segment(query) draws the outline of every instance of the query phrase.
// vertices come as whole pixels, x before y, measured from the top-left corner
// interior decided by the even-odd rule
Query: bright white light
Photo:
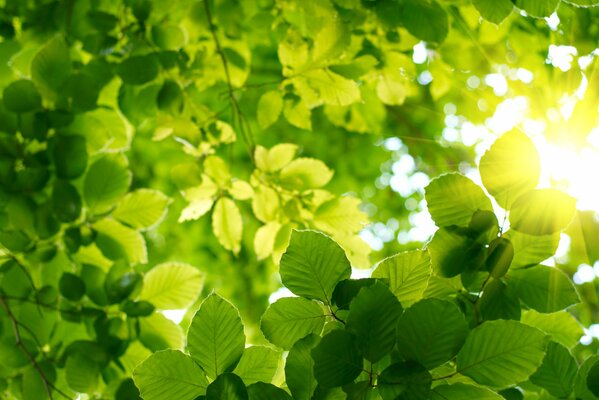
[[[269,297],[269,304],[271,304],[278,300],[278,299],[286,297],[296,297],[290,290],[284,287],[281,287],[281,288],[272,293]]]
[[[413,47],[413,54],[412,58],[414,63],[417,64],[422,64],[427,61],[428,56],[427,52],[426,45],[424,42],[420,42]]]
[[[559,17],[558,17],[557,13],[554,12],[554,13],[549,16],[550,17],[545,18],[545,20],[547,23],[547,24],[551,30],[556,31],[559,25],[560,21]]]
[[[505,77],[501,74],[497,73],[493,73],[486,76],[484,80],[487,85],[493,88],[494,93],[498,96],[503,96],[507,93],[508,87],[507,81]]]
[[[577,284],[581,284],[593,281],[596,277],[594,269],[589,265],[585,264],[581,264],[578,268],[577,272],[573,275],[573,281]]]
[[[577,50],[574,46],[556,45],[551,44],[549,47],[547,62],[558,68],[564,72],[569,70],[574,59],[577,54]]]
[[[178,324],[181,322],[185,315],[187,310],[183,309],[184,310],[166,310],[162,311],[162,313],[166,318],[170,320],[176,324]]]
[[[417,79],[420,84],[422,85],[426,85],[430,84],[433,80],[433,78],[432,74],[428,71],[423,71],[418,77]]]

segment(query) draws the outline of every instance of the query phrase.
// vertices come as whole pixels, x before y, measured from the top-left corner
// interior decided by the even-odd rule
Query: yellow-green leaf
[[[239,210],[234,201],[225,197],[221,197],[216,203],[212,217],[212,227],[217,238],[223,247],[236,253],[239,253],[242,231],[242,219]]]

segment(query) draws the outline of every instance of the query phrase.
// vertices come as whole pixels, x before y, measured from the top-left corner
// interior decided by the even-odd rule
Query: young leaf
[[[470,224],[473,214],[479,210],[484,210],[493,211],[492,204],[481,188],[468,178],[458,173],[446,174],[432,180],[425,190],[426,192],[425,197],[427,202],[427,206],[432,218],[437,226],[442,227],[454,225],[466,227]]]
[[[535,145],[529,137],[518,131],[511,131],[499,138],[483,156],[480,161],[479,168],[483,184],[490,194],[494,196],[497,201],[502,207],[509,209],[519,196],[537,187],[540,175],[540,159]]]
[[[521,196],[512,205],[510,211],[510,221],[511,227],[515,230],[526,234],[537,235],[549,235],[566,228],[574,216],[576,204],[576,200],[570,196],[553,189],[541,189],[539,190],[532,190]]]
[[[352,233],[360,231],[368,222],[368,218],[367,214],[359,209],[361,200],[353,197],[345,196],[337,197],[320,205],[314,214],[313,223],[316,228],[328,232],[335,233],[339,232],[344,233]]]
[[[297,341],[290,350],[285,363],[285,376],[287,385],[294,399],[299,400],[310,400],[317,385],[318,384],[314,376],[314,361],[311,355],[312,349],[317,346],[321,339],[320,337],[314,334],[310,334],[305,337]]]
[[[373,278],[379,278],[387,280],[390,288],[403,306],[409,306],[421,299],[426,288],[431,274],[431,263],[429,253],[425,250],[417,250],[400,253],[385,259],[378,264],[372,275]]]
[[[130,226],[135,229],[148,229],[154,226],[160,222],[166,214],[168,204],[170,203],[170,199],[160,191],[147,189],[139,189],[135,191],[128,193],[117,205],[115,209],[112,213],[113,217],[121,222]]]
[[[187,346],[192,357],[202,368],[212,380],[221,373],[233,370],[239,361],[244,350],[245,339],[242,322],[237,310],[231,303],[214,293],[205,299],[193,318],[187,334]]]
[[[291,162],[281,170],[280,175],[281,181],[284,186],[296,189],[297,190],[304,190],[323,187],[330,181],[333,175],[333,171],[328,168],[322,161],[310,158],[298,158]]]
[[[330,388],[344,385],[349,383],[356,379],[362,371],[363,367],[363,360],[355,336],[348,332],[340,330],[333,330],[323,337],[320,342],[311,352],[314,363],[314,376],[321,387]]]
[[[578,366],[576,361],[565,347],[557,343],[552,341],[548,345],[546,354],[541,365],[534,374],[530,376],[530,381],[535,384],[545,389],[551,394],[559,398],[568,398],[573,389],[575,377],[578,371]]]
[[[256,232],[254,239],[254,250],[259,261],[266,258],[272,254],[274,248],[275,240],[279,231],[281,228],[281,224],[277,222],[273,221],[267,223],[259,228]]]
[[[238,208],[234,201],[226,197],[222,197],[216,202],[212,217],[212,225],[214,233],[223,247],[236,253],[240,252],[240,246],[243,222]]]
[[[517,270],[512,273],[509,278],[517,295],[527,306],[540,312],[550,313],[562,310],[581,301],[573,284],[567,276],[561,271],[555,267],[539,266]]]
[[[310,299],[317,299],[331,305],[332,294],[337,283],[342,280],[350,277],[351,269],[349,262],[342,248],[331,239],[323,234],[313,231],[293,231],[289,245],[280,262],[280,272],[282,283],[295,294]]]
[[[271,382],[277,370],[281,357],[281,353],[265,346],[252,346],[245,349],[239,363],[236,367],[233,372],[241,378],[246,386],[260,381],[267,383]]]
[[[362,288],[351,302],[347,319],[346,330],[356,336],[358,346],[365,358],[373,363],[378,361],[392,350],[395,345],[395,330],[397,322],[403,310],[400,303],[387,286],[380,282],[376,282],[372,285]]]
[[[283,108],[283,100],[281,94],[278,90],[272,90],[262,95],[258,103],[257,114],[257,119],[260,126],[263,130],[267,128],[278,120]]]
[[[316,302],[299,297],[293,297],[289,298],[282,298],[271,304],[262,317],[261,322],[261,329],[265,337],[273,344],[286,350],[290,349],[296,341],[311,333],[320,334],[324,325],[325,317],[322,307]]]
[[[205,394],[208,383],[203,371],[200,368],[190,357],[176,350],[164,350],[155,353],[134,369],[133,376],[134,382],[140,391],[141,397],[145,400],[168,400],[172,399],[189,400],[193,400],[200,396]]]
[[[464,317],[456,305],[446,301],[431,298],[422,300],[414,304],[404,312],[397,325],[397,347],[399,351],[406,359],[416,361],[429,369],[434,368],[449,360],[455,356],[463,344],[468,333],[468,326]]]
[[[159,309],[165,310],[184,309],[190,306],[200,293],[204,280],[204,276],[199,269],[187,264],[176,262],[167,262],[156,266],[147,273],[144,278],[144,284],[141,292],[139,298],[150,302]]]
[[[479,384],[499,388],[504,388],[525,380],[536,370],[541,363],[545,353],[546,343],[546,335],[539,330],[515,321],[498,320],[485,322],[471,331],[457,357],[457,369],[460,373],[469,377]]]

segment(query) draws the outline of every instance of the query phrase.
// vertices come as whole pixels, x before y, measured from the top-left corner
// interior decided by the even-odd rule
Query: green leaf
[[[589,386],[589,376],[592,380],[597,372],[597,365],[599,365],[599,355],[592,355],[585,360],[579,369],[575,381],[574,391],[577,399],[586,400],[597,400],[599,397],[594,394],[591,388],[595,388],[595,381]],[[594,374],[590,374],[592,370]]]
[[[204,282],[204,275],[199,269],[188,264],[176,262],[168,262],[157,265],[153,268],[145,275],[143,288],[138,298],[151,302],[156,307],[163,310],[184,309],[188,307],[193,303],[200,293]]]
[[[59,135],[55,137],[52,150],[53,159],[57,174],[60,178],[69,179],[75,179],[81,176],[85,171],[87,167],[88,157],[86,146],[86,138],[80,135]]]
[[[57,91],[65,83],[71,72],[71,63],[69,53],[69,48],[62,37],[56,36],[45,44],[36,54],[31,62],[31,72],[32,80],[40,87],[51,92]]]
[[[363,287],[371,286],[378,281],[374,278],[364,278],[360,279],[348,279],[340,281],[336,286],[332,296],[332,303],[337,306],[338,309],[345,310],[349,310],[351,301],[352,301]]]
[[[65,369],[66,380],[70,388],[75,391],[81,393],[91,392],[96,388],[100,374],[99,366],[94,361],[82,354],[77,353],[67,358]]]
[[[311,400],[314,391],[317,385],[313,370],[314,366],[314,361],[311,355],[312,349],[316,347],[322,338],[314,334],[310,334],[304,338],[297,341],[290,350],[286,359],[285,368],[285,373],[286,383],[294,399],[299,400]]]
[[[121,224],[113,219],[106,218],[97,222],[93,225],[93,229],[97,232],[96,243],[103,255],[112,260],[125,259],[132,264],[143,264],[147,263],[147,250],[145,241],[142,235],[138,232]]]
[[[323,309],[318,303],[299,297],[282,298],[270,305],[264,314],[261,319],[261,329],[265,337],[273,344],[286,350],[290,349],[296,341],[311,333],[320,334],[324,325],[325,319]]]
[[[266,129],[277,121],[283,109],[283,100],[281,94],[278,90],[273,90],[263,94],[260,98],[257,108],[257,119],[259,124],[262,129]]]
[[[351,274],[351,268],[348,260],[342,248],[330,238],[318,232],[307,231],[293,231],[289,245],[280,262],[280,272],[282,283],[296,295],[312,299],[318,299],[330,305],[333,291],[339,281],[349,278]]]
[[[544,332],[549,335],[551,339],[561,344],[570,349],[577,345],[584,332],[580,323],[569,313],[565,311],[561,311],[554,313],[542,313],[532,310],[527,310],[522,313],[521,322],[527,325],[532,326]]]
[[[187,345],[191,356],[204,370],[212,380],[221,373],[233,370],[239,361],[244,351],[245,338],[241,319],[237,310],[231,303],[214,293],[205,299],[193,318],[187,334]]]
[[[529,268],[516,270],[510,275],[510,282],[519,298],[529,307],[540,312],[550,313],[562,310],[581,301],[573,284],[567,276],[561,271],[555,267],[539,266]]]
[[[259,228],[256,232],[254,239],[254,250],[259,261],[265,259],[271,255],[273,251],[276,238],[281,228],[281,224],[277,222],[273,221],[267,223]]]
[[[92,212],[99,214],[109,211],[121,198],[128,190],[131,180],[131,173],[127,167],[125,158],[121,156],[106,156],[94,162],[90,167],[84,179],[84,185],[83,196],[86,203]]]
[[[594,396],[599,397],[599,365],[598,363],[594,363],[592,367],[589,370],[587,376],[587,385],[589,390]]]
[[[361,204],[361,200],[350,196],[337,197],[320,205],[314,214],[313,223],[316,228],[325,232],[338,233],[347,233],[352,234],[361,230],[367,224],[368,220],[367,214],[359,209],[359,205]]]
[[[530,381],[536,385],[544,388],[551,394],[559,398],[568,398],[573,389],[575,380],[578,370],[578,366],[576,361],[565,347],[557,343],[552,341],[548,345],[546,354],[541,365],[534,374],[530,376]]]
[[[82,201],[78,191],[73,185],[66,181],[57,180],[54,185],[52,191],[52,207],[54,215],[62,222],[72,222],[77,220],[81,214],[82,206]]]
[[[281,353],[265,346],[252,346],[245,349],[239,362],[233,372],[241,378],[246,386],[260,381],[267,383],[271,382],[277,370],[281,357]]]
[[[487,269],[492,277],[498,279],[504,276],[507,272],[512,262],[514,255],[514,248],[510,240],[504,237],[498,237],[489,243],[488,254],[485,262]]]
[[[206,393],[206,400],[249,400],[248,392],[241,378],[232,373],[222,373],[208,386]]]
[[[310,158],[299,158],[292,161],[281,170],[280,174],[281,182],[284,186],[293,188],[299,190],[304,190],[323,187],[330,181],[333,175],[333,171],[328,168],[322,161]]]
[[[3,95],[3,100],[6,110],[17,113],[25,113],[37,110],[42,107],[42,99],[34,83],[29,80],[21,79],[12,82],[4,88]]]
[[[185,34],[181,28],[176,25],[171,25],[161,24],[159,25],[154,25],[151,31],[152,35],[152,39],[156,45],[160,48],[164,50],[177,50],[181,48],[185,43]]]
[[[473,271],[479,270],[486,258],[486,252],[484,247],[479,243],[467,236],[461,231],[457,229],[446,227],[448,228],[440,228],[435,234],[433,238],[427,247],[430,255],[433,268],[437,274],[446,277],[452,277],[461,273],[466,270]]]
[[[153,351],[163,350],[168,348],[175,349],[182,349],[184,342],[184,335],[181,327],[165,317],[165,316],[159,313],[154,313],[151,316],[139,319],[140,340],[145,347]]]
[[[269,149],[267,149],[261,146],[257,146],[255,153],[255,159],[257,167],[262,171],[271,172],[275,172],[280,170],[291,162],[296,155],[298,150],[298,146],[290,143],[280,143]]]
[[[427,206],[432,218],[437,226],[442,227],[453,225],[466,227],[470,224],[473,214],[479,210],[486,210],[493,211],[492,204],[481,188],[468,178],[458,173],[446,174],[432,180],[425,190],[426,192],[425,197],[427,202]]]
[[[546,343],[546,335],[539,330],[515,321],[499,320],[485,322],[471,331],[464,345],[457,356],[457,369],[460,373],[469,377],[479,384],[499,388],[503,388],[525,380],[536,370],[541,363],[545,353]]]
[[[562,230],[567,227],[574,216],[576,209],[576,200],[570,196],[553,189],[541,189],[530,191],[520,197],[512,204],[509,215],[511,227],[515,230],[526,234],[537,235],[549,235]]]
[[[540,18],[549,17],[557,8],[560,0],[513,0],[516,6],[524,11],[531,16]]]
[[[222,246],[228,250],[233,251],[236,255],[240,250],[240,246],[243,222],[238,208],[234,201],[226,197],[221,197],[215,204],[212,217],[212,225],[214,233]]]
[[[406,0],[398,11],[402,23],[411,34],[422,40],[433,43],[440,43],[444,41],[448,33],[448,15],[440,4],[434,0]]]
[[[42,379],[39,372],[32,366],[25,368],[22,377],[22,391],[23,399],[32,400],[45,400],[49,397],[46,391],[46,384]],[[55,383],[56,379],[56,371],[53,365],[47,361],[43,361],[38,364],[49,383]]]
[[[499,279],[494,279],[485,285],[483,293],[478,304],[481,317],[485,320],[507,319],[520,320],[521,310],[520,301],[512,287],[507,285]]]
[[[347,319],[346,330],[356,336],[358,346],[366,359],[374,363],[391,352],[395,344],[395,330],[397,322],[403,311],[402,306],[387,286],[380,282],[376,282],[372,285],[362,288],[351,302]]]
[[[532,266],[541,263],[554,255],[558,247],[560,240],[560,235],[557,231],[555,234],[540,236],[530,235],[513,230],[509,230],[504,236],[510,240],[514,248],[514,257],[511,264],[512,269]]]
[[[562,0],[566,3],[579,7],[590,7],[599,6],[599,0]]]
[[[421,365],[412,361],[394,363],[382,371],[378,380],[379,392],[383,400],[395,400],[399,399],[414,400],[424,400],[429,399],[431,388],[432,378],[429,372]]]
[[[363,360],[358,345],[356,337],[352,334],[348,332],[340,330],[333,330],[323,337],[317,346],[313,348],[311,354],[314,361],[314,376],[321,387],[330,388],[344,385],[350,383],[359,376],[363,369]]]
[[[74,301],[78,301],[85,293],[86,288],[84,281],[80,277],[76,275],[71,273],[66,272],[61,275],[59,282],[59,289],[62,296],[69,300]]]
[[[453,384],[445,384],[434,387],[431,393],[431,400],[469,400],[473,399],[480,400],[503,400],[504,398],[498,394],[486,388],[462,383],[455,383]]]
[[[267,383],[261,382],[257,382],[246,387],[249,395],[249,400],[293,400],[291,396],[284,390],[274,385]]]
[[[354,81],[343,77],[327,69],[317,69],[315,70],[307,71],[302,74],[302,78],[306,78],[312,88],[318,92],[320,100],[325,104],[336,106],[348,106],[361,100],[360,90],[358,84]]]
[[[203,372],[197,364],[188,356],[176,350],[164,350],[155,353],[135,368],[133,374],[133,378],[136,385],[140,389],[141,397],[145,400],[169,400],[173,399],[184,400],[193,400],[200,396],[205,394],[208,382]]]
[[[473,0],[473,5],[479,12],[484,19],[488,21],[496,24],[500,24],[504,19],[510,15],[515,5],[509,0]]]
[[[483,156],[480,161],[479,168],[483,184],[488,191],[502,207],[509,209],[514,201],[523,194],[537,187],[540,175],[540,160],[538,152],[532,140],[523,133],[513,130],[500,137]]]
[[[165,217],[170,199],[160,191],[147,189],[139,189],[124,196],[111,214],[115,219],[136,229],[148,229],[159,223]]]
[[[417,250],[400,253],[387,258],[380,262],[372,273],[372,277],[384,279],[389,283],[389,287],[394,294],[403,306],[409,306],[422,298],[423,294],[426,289],[431,273],[431,263],[429,253],[425,250]]]
[[[134,85],[140,85],[154,80],[158,75],[160,68],[159,64],[154,55],[140,55],[138,56],[132,56],[127,58],[118,65],[116,69],[116,72],[123,81],[124,83]]]
[[[421,300],[405,310],[397,325],[397,347],[399,351],[406,359],[416,361],[429,369],[437,367],[455,356],[463,344],[468,334],[468,326],[464,317],[456,305],[447,301],[432,298]]]

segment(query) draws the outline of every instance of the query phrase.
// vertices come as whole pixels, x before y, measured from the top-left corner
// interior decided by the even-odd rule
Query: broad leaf
[[[66,378],[68,384],[71,389],[77,392],[82,393],[93,391],[97,386],[100,375],[99,365],[97,364],[91,359],[82,354],[77,353],[68,357],[65,368]]]
[[[551,394],[559,398],[567,398],[573,390],[574,385],[574,381],[578,371],[578,366],[576,361],[565,347],[555,342],[549,342],[546,354],[541,365],[534,374],[530,376],[530,381],[536,385],[544,388]]]
[[[4,90],[2,94],[4,106],[5,106],[6,110],[17,113],[24,113],[33,111],[40,108],[42,104],[42,99],[34,83],[26,79],[22,79],[10,83]]]
[[[201,291],[204,280],[204,276],[197,268],[187,264],[175,262],[167,262],[154,267],[145,275],[143,288],[139,298],[150,302],[156,307],[163,310],[182,309],[189,307],[195,300]]]
[[[53,142],[52,154],[55,167],[58,176],[65,179],[75,179],[82,175],[86,169],[88,160],[88,156],[86,146],[86,140],[83,136],[77,135],[58,135]]]
[[[443,7],[435,0],[428,0],[424,1],[416,0],[408,0],[403,3],[399,11],[402,23],[411,34],[420,39],[428,42],[437,43],[443,42],[448,33],[448,16]]]
[[[240,212],[234,201],[226,197],[221,197],[216,203],[213,211],[212,220],[212,225],[214,233],[223,247],[236,253],[240,252],[240,246],[242,231],[242,220]]]
[[[286,383],[295,400],[310,400],[315,389],[318,383],[315,378],[313,369],[314,365],[314,361],[311,355],[312,349],[317,346],[320,341],[320,337],[314,334],[310,334],[304,338],[297,341],[290,350],[285,362],[285,375]]]
[[[507,319],[520,320],[521,312],[521,308],[519,299],[511,286],[505,284],[503,281],[495,279],[486,284],[482,295],[478,304],[480,312],[480,316],[485,320]]]
[[[399,320],[397,327],[397,347],[399,351],[406,359],[416,361],[429,369],[437,367],[455,356],[463,344],[468,334],[468,326],[463,315],[457,306],[449,302],[431,298],[419,301],[406,310]]]
[[[599,396],[595,395],[591,389],[596,389],[596,382],[590,381],[589,383],[589,378],[593,379],[596,376],[599,363],[599,355],[592,355],[583,362],[579,369],[575,380],[574,391],[577,399],[590,400],[595,400],[599,399]]]
[[[462,383],[455,383],[453,384],[445,384],[434,387],[431,392],[431,400],[470,400],[474,399],[479,400],[503,400],[504,398],[498,394],[486,388]]]
[[[136,229],[148,229],[159,223],[165,216],[170,199],[160,191],[145,189],[140,189],[129,193],[120,201],[111,215],[118,220]]]
[[[249,398],[246,387],[240,377],[232,373],[222,373],[208,386],[206,393],[206,400],[249,400]]]
[[[534,17],[543,18],[548,17],[556,10],[560,0],[514,0],[515,6],[523,10],[528,14]]]
[[[237,309],[230,303],[214,293],[205,299],[193,318],[187,334],[187,346],[192,357],[199,364],[209,377],[213,379],[220,374],[234,369],[241,357],[244,350],[245,338],[242,323]]]
[[[473,4],[478,11],[485,20],[492,22],[496,24],[500,24],[507,16],[509,16],[514,8],[514,4],[509,0],[473,0]]]
[[[433,268],[437,274],[446,277],[452,277],[461,273],[466,270],[475,271],[481,268],[486,258],[486,250],[482,245],[459,230],[453,228],[440,228],[435,234],[433,238],[427,247],[430,255]]]
[[[367,224],[368,220],[367,214],[358,208],[362,200],[348,196],[344,196],[335,198],[320,205],[314,214],[313,223],[316,228],[325,232],[340,233],[347,233],[351,234],[359,231]]]
[[[546,343],[546,335],[539,330],[514,321],[497,320],[486,322],[471,331],[464,345],[457,356],[457,370],[480,384],[498,388],[503,388],[525,380],[536,370],[541,363],[545,353]]]
[[[265,346],[252,346],[245,349],[239,362],[233,372],[241,378],[246,386],[259,381],[269,383],[271,382],[277,370],[281,357],[281,353]]]
[[[546,333],[553,340],[570,349],[577,345],[584,332],[580,323],[569,313],[565,311],[561,311],[554,313],[542,313],[532,310],[527,310],[522,313],[521,322],[527,325],[532,326]]]
[[[322,330],[325,320],[325,316],[322,307],[316,302],[299,297],[292,297],[279,299],[268,307],[261,320],[261,329],[265,337],[273,344],[286,350],[290,349],[296,341],[312,333],[319,334]]]
[[[518,296],[527,306],[540,312],[550,313],[562,310],[581,301],[573,284],[567,276],[561,271],[555,267],[539,266],[517,270],[510,275],[510,284],[513,285],[515,292]]]
[[[323,337],[320,342],[311,352],[314,363],[314,375],[320,386],[327,388],[341,386],[349,383],[359,376],[363,369],[363,360],[358,345],[356,337],[352,334],[348,332],[340,330],[333,330]]]
[[[280,175],[281,181],[284,186],[298,190],[303,190],[323,187],[330,181],[333,175],[333,171],[328,168],[322,161],[310,158],[299,158],[292,161],[280,171]]]
[[[188,356],[176,350],[165,350],[154,353],[134,370],[133,376],[136,386],[140,389],[141,397],[145,400],[168,400],[173,399],[188,400],[192,400],[206,393],[208,382],[203,372],[197,364]]]
[[[318,299],[330,305],[333,291],[338,282],[349,277],[351,273],[351,268],[348,260],[342,248],[330,238],[320,233],[313,231],[293,231],[289,245],[280,262],[280,273],[283,284],[296,295],[312,299]]]
[[[96,243],[104,255],[111,260],[126,259],[129,263],[134,264],[140,263],[144,265],[147,261],[147,252],[145,240],[139,232],[127,227],[112,219],[105,218],[97,222],[93,225],[93,229],[97,232]]]
[[[491,202],[482,189],[468,178],[458,173],[446,174],[432,180],[430,184],[426,187],[426,192],[425,196],[427,203],[427,207],[436,225],[440,227],[455,225],[466,227],[468,226],[474,213],[479,210],[484,210],[493,211]]]
[[[257,119],[259,124],[262,129],[265,129],[277,121],[283,109],[283,100],[281,94],[278,90],[272,90],[262,95],[258,103],[257,114]]]
[[[150,316],[139,319],[139,324],[140,334],[139,338],[145,347],[153,351],[168,349],[183,349],[184,343],[184,334],[181,327],[165,317],[163,314],[155,313]]]
[[[131,173],[128,169],[124,157],[105,156],[94,162],[90,167],[85,177],[84,184],[83,196],[86,203],[92,212],[97,213],[103,213],[109,211],[120,199],[128,190],[131,180]]]
[[[31,75],[34,82],[40,87],[52,92],[58,90],[65,82],[71,71],[71,63],[69,55],[69,49],[64,39],[60,36],[56,36],[45,44],[36,54],[31,63]]]
[[[576,203],[576,200],[570,196],[553,189],[542,189],[528,192],[520,197],[512,205],[510,211],[510,224],[514,230],[527,234],[536,235],[549,235],[566,228],[574,216]]]
[[[256,382],[256,383],[249,385],[247,389],[249,400],[293,400],[291,396],[284,390],[272,384],[261,382]]]
[[[424,400],[429,398],[431,389],[432,378],[429,372],[421,365],[412,361],[394,363],[381,372],[378,382],[379,388],[379,393],[383,400],[409,399],[418,400]]]
[[[512,269],[536,265],[546,260],[555,254],[560,241],[560,233],[556,233],[542,236],[530,235],[513,230],[509,230],[504,236],[510,240],[514,248],[514,257],[511,264]]]

